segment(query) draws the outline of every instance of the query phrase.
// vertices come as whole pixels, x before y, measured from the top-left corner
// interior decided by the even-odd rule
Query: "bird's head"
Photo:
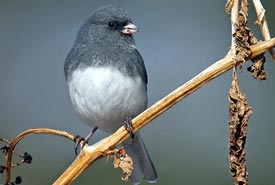
[[[132,36],[132,35],[138,31],[138,30],[137,26],[133,24],[131,19],[128,17],[128,13],[123,9],[119,7],[113,5],[109,5],[101,8],[95,11],[93,15],[88,19],[82,27],[79,32],[79,36],[83,38],[90,39],[100,39],[100,40],[108,38],[113,40],[122,39],[127,40],[131,42],[134,42]]]

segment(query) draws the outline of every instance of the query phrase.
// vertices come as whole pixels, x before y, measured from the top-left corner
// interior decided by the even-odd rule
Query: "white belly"
[[[91,67],[84,69],[77,69],[73,72],[72,77],[68,82],[69,90],[73,105],[76,111],[89,125],[93,125],[106,132],[113,132],[123,125],[127,117],[134,117],[147,108],[147,95],[146,86],[142,81],[140,77],[131,78],[122,74],[121,72],[114,68],[98,67],[99,68]]]

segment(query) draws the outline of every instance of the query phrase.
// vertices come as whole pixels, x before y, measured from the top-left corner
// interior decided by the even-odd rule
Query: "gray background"
[[[113,1],[63,0],[57,1],[27,0],[23,1],[17,0],[0,0],[0,137],[11,139],[24,130],[36,127],[48,127],[67,131],[73,134],[87,135],[89,128],[79,120],[72,108],[64,79],[63,68],[64,60],[73,43],[77,31],[82,24],[96,8],[109,3],[117,4],[127,9],[134,22],[141,30],[135,37],[137,46],[145,61],[149,77],[148,91],[150,105],[193,77],[205,68],[224,56],[230,46],[230,22],[224,11],[225,1],[216,0],[202,1],[187,0],[183,1],[150,1],[146,0],[134,1]],[[158,184],[165,185],[190,184],[233,184],[228,167],[228,112],[229,104],[227,100],[228,90],[231,83],[231,72],[227,72],[188,97],[155,120],[142,130],[143,137],[159,174]],[[243,72],[239,74],[241,90],[246,93],[249,104],[253,107],[254,112],[249,122],[248,134],[246,147],[247,151],[247,162],[250,184],[258,184],[267,185],[275,183],[275,151],[274,147],[275,135],[274,99],[275,89],[275,64],[267,53],[266,70],[269,78],[265,81],[254,80],[246,70],[248,63],[244,65]],[[21,175],[23,179],[23,184],[51,184],[66,168],[75,158],[73,150],[74,144],[62,138],[46,135],[36,135],[27,138],[18,145],[18,150],[30,152],[34,159],[32,164],[20,166],[13,170],[13,176]],[[120,181],[121,170],[113,169],[111,161],[107,163],[104,159],[97,162],[80,176],[73,184],[126,184]],[[275,32],[274,17],[275,19],[274,1],[264,0],[271,33]],[[252,3],[250,9],[250,26],[260,40],[262,38],[258,26],[254,26],[255,14]],[[107,134],[98,131],[93,138],[93,142],[102,138]],[[0,173],[0,183],[4,183],[4,175]],[[0,165],[5,163],[4,157],[0,156]]]

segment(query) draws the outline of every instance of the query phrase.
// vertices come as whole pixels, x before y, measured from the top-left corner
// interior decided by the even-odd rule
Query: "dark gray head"
[[[81,42],[82,44],[87,42],[96,41],[100,40],[100,42],[105,39],[109,39],[113,40],[117,42],[117,39],[123,41],[123,40],[131,44],[135,44],[132,35],[133,33],[137,32],[137,28],[133,23],[132,25],[132,20],[128,17],[128,13],[123,9],[119,7],[113,5],[109,5],[98,9],[94,13],[84,24],[79,31],[76,40],[76,44]]]
[[[94,13],[84,24],[80,29],[75,40],[74,46],[66,58],[64,70],[65,70],[66,79],[68,79],[74,70],[78,68],[83,68],[89,66],[110,66],[115,67],[125,74],[131,76],[135,76],[139,75],[147,84],[147,75],[143,60],[136,48],[132,34],[137,32],[137,27],[133,24],[126,11],[119,7],[113,5],[109,5],[98,9]]]

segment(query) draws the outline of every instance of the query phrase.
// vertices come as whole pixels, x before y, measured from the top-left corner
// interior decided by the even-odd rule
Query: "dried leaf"
[[[235,49],[236,53],[235,60],[238,65],[239,65],[240,69],[242,69],[242,65],[246,60],[247,57],[251,54],[250,47],[251,45],[255,45],[258,41],[256,37],[255,36],[246,25],[247,25],[248,13],[248,4],[247,0],[242,0],[241,7],[238,18],[238,23],[234,25],[234,29],[235,31],[233,35],[235,39],[235,43],[236,45]],[[265,59],[264,54],[253,59],[251,59],[253,63],[252,66],[248,67],[247,70],[253,73],[253,77],[256,79],[265,80],[266,78],[266,73],[264,70],[264,65]]]
[[[247,69],[248,71],[253,73],[253,76],[255,79],[266,80],[267,76],[265,70],[264,72],[264,67],[265,59],[264,55],[259,55],[261,56],[256,57],[250,60],[254,63],[249,67]]]
[[[236,74],[235,67],[233,73],[233,78],[230,90],[229,91],[229,101],[231,104],[229,111],[230,115],[229,124],[230,131],[229,136],[229,146],[228,144],[229,151],[229,155],[230,169],[231,173],[234,178],[234,184],[247,184],[248,178],[248,172],[246,167],[246,163],[245,156],[246,152],[244,146],[245,146],[247,131],[247,125],[249,117],[252,113],[252,108],[248,104],[244,93],[241,92],[239,86]]]
[[[238,17],[238,23],[234,24],[234,32],[233,37],[235,38],[236,50],[236,55],[235,60],[239,65],[240,69],[242,68],[242,64],[245,62],[247,57],[251,54],[250,47],[250,46],[255,44],[257,43],[257,39],[247,26],[248,14],[248,1],[246,0],[242,0],[241,7]]]
[[[225,6],[225,11],[228,16],[231,16],[231,8],[232,10],[234,0],[227,0],[227,2]]]
[[[122,177],[122,180],[128,182],[128,180],[132,173],[133,169],[133,162],[131,157],[127,155],[127,154],[124,149],[125,148],[119,148],[121,149],[114,150],[111,155],[114,157],[114,163],[113,161],[114,168],[121,168],[125,176],[126,177]]]

